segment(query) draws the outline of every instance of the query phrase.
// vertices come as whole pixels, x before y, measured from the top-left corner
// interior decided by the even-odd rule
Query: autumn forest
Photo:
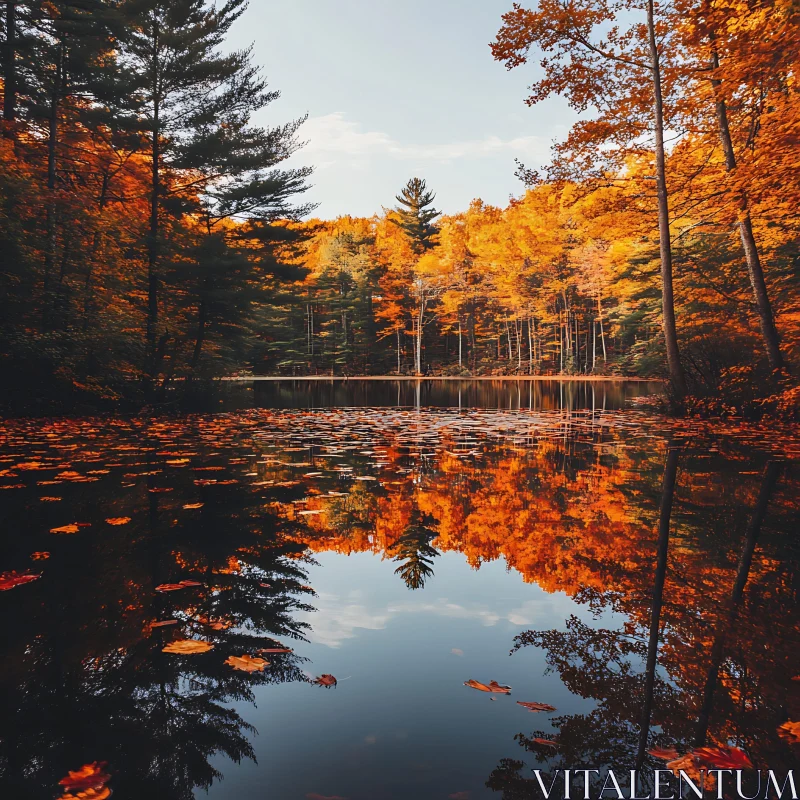
[[[800,7],[797,0],[472,0],[302,0],[0,0],[0,614],[0,797],[12,800],[532,800],[681,798],[795,800],[800,751],[800,436]],[[615,771],[631,784],[609,788]]]
[[[796,7],[780,0],[754,6],[735,2],[648,4],[641,15],[625,2],[541,3],[535,12],[516,6],[502,18],[490,55],[512,70],[539,60],[527,104],[560,94],[581,115],[542,173],[519,162],[520,196],[499,208],[476,199],[459,214],[437,212],[435,189],[420,176],[386,190],[386,207],[370,218],[317,219],[305,193],[313,179],[313,167],[287,167],[302,158],[303,118],[261,128],[252,119],[278,97],[246,51],[231,52],[225,37],[247,6],[245,0],[155,2],[151,0],[9,1],[4,3],[2,54],[3,127],[0,145],[0,276],[3,298],[0,348],[4,373],[16,376],[6,402],[11,407],[136,407],[230,375],[610,375],[667,378],[673,404],[713,411],[796,414],[799,306],[796,148],[800,131],[796,68],[800,39]]]

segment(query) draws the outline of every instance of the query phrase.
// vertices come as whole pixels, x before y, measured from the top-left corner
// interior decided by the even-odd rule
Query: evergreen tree
[[[435,246],[438,230],[432,221],[441,214],[431,206],[436,195],[427,189],[425,180],[413,177],[396,197],[401,206],[396,210],[397,218],[395,222],[411,240],[414,251],[419,255]]]
[[[224,139],[222,123],[215,124],[214,120],[237,118],[245,124],[248,110],[275,97],[263,94],[263,85],[250,63],[251,55],[249,49],[224,55],[220,52],[226,33],[247,7],[246,0],[227,0],[219,8],[202,0],[129,0],[124,4],[129,28],[122,55],[126,67],[138,78],[142,111],[149,143],[150,175],[150,207],[147,243],[147,313],[146,318],[147,378],[150,385],[160,370],[170,334],[159,330],[159,308],[166,215],[172,215],[173,220],[187,210],[186,200],[210,184],[208,174],[201,175],[198,181],[186,173],[174,174],[183,167],[201,167],[217,154],[215,148],[207,148],[211,138]]]

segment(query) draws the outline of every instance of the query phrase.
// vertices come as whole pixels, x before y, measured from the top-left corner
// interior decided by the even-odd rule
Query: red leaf
[[[517,704],[532,712],[553,712],[557,710],[556,708],[546,703],[530,702],[517,701]]]
[[[96,790],[102,788],[110,781],[112,776],[106,772],[107,762],[93,762],[90,764],[85,765],[76,771],[70,771],[67,777],[61,779],[58,784],[70,791],[81,791],[93,789]]]
[[[35,574],[18,574],[14,571],[0,574],[0,591],[10,590],[16,587],[36,580],[42,576]]]
[[[714,768],[746,769],[753,767],[752,763],[746,753],[739,748],[723,746],[717,747],[705,747],[693,749],[692,753],[702,761],[704,765]]]
[[[670,748],[661,748],[657,747],[647,751],[651,755],[656,758],[666,761],[670,761],[679,758],[679,754],[677,750]]]

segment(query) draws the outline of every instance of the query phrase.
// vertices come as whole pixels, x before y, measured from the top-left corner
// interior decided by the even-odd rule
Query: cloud
[[[321,594],[319,598],[320,610],[309,617],[312,627],[309,638],[314,642],[338,649],[344,641],[356,637],[356,629],[380,630],[386,627],[390,615],[386,612],[371,612],[362,604],[344,602],[336,595]]]
[[[398,141],[385,132],[364,130],[361,124],[347,118],[344,112],[334,112],[327,115],[309,118],[301,130],[301,138],[308,142],[301,152],[304,161],[314,161],[320,169],[344,160],[352,164],[362,163],[376,157],[405,161],[423,161],[445,163],[454,161],[487,158],[502,155],[530,159],[544,160],[548,157],[550,141],[540,136],[526,136],[504,139],[496,135],[490,135],[479,139],[427,144],[406,144]]]
[[[450,602],[445,598],[439,598],[436,602],[428,603],[419,603],[411,602],[390,607],[388,611],[398,613],[424,613],[444,617],[460,619],[472,619],[487,627],[495,625],[503,617],[491,610],[475,606],[469,607]]]

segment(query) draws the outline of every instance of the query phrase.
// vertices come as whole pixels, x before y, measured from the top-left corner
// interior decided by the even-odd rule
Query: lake
[[[657,747],[682,755],[702,745],[737,747],[758,767],[784,771],[798,765],[798,731],[785,723],[800,720],[800,537],[800,432],[797,427],[680,420],[659,416],[645,401],[659,387],[643,382],[357,381],[244,382],[226,389],[218,411],[182,415],[29,419],[0,421],[0,604],[4,619],[0,656],[0,797],[116,799],[463,800],[540,797],[532,769],[665,767]],[[653,610],[660,609],[657,636],[650,632]]]

